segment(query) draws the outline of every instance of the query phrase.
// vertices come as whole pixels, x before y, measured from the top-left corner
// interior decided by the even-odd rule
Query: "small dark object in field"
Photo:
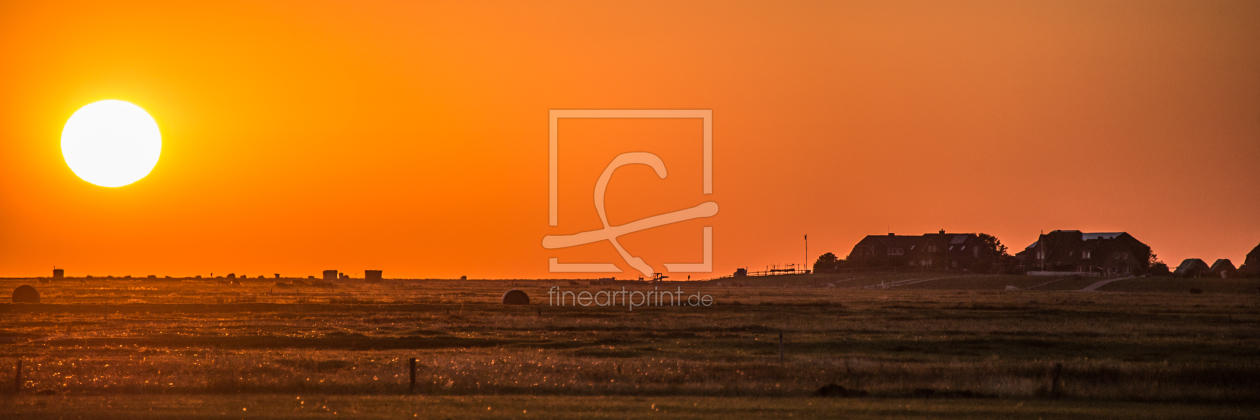
[[[410,381],[409,392],[415,393],[416,383],[416,372],[417,362],[415,358],[409,358],[409,363]]]
[[[864,390],[849,390],[837,384],[832,383],[819,388],[814,394],[815,396],[820,397],[864,397],[868,395],[868,392]]]
[[[1057,398],[1061,396],[1061,389],[1060,385],[1062,382],[1062,373],[1063,367],[1062,363],[1055,363],[1053,366],[1053,376],[1051,384],[1050,395],[1053,397]]]
[[[502,303],[506,305],[528,305],[530,302],[528,295],[524,292],[517,289],[513,289],[504,293],[502,299]]]
[[[980,398],[985,397],[985,395],[967,390],[957,391],[947,390],[938,392],[937,390],[929,388],[918,388],[913,391],[913,396],[917,398]]]
[[[12,303],[40,303],[40,295],[36,289],[29,285],[22,285],[14,289],[12,297]]]
[[[1203,290],[1198,288],[1192,288],[1188,291],[1192,294],[1202,294],[1203,292]]]

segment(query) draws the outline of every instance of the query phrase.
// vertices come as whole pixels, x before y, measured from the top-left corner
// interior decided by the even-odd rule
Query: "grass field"
[[[0,304],[0,384],[12,383],[15,361],[24,361],[21,394],[1,384],[0,405],[32,417],[80,416],[157,417],[176,412],[211,417],[317,417],[330,414],[397,418],[400,414],[436,417],[647,417],[663,410],[676,417],[830,417],[837,411],[854,418],[915,417],[1167,418],[1252,416],[1260,387],[1260,279],[1130,279],[1108,284],[1095,292],[1076,292],[1099,279],[900,273],[728,279],[659,286],[711,295],[716,303],[707,307],[557,307],[548,305],[547,290],[553,286],[569,291],[648,290],[651,284],[633,283],[600,286],[564,281],[439,281],[340,282],[334,287],[276,288],[273,280],[247,280],[235,285],[208,280],[0,280],[4,291],[26,283],[40,288],[44,304]],[[863,398],[816,398],[812,393],[828,383],[868,393]],[[533,305],[509,307],[496,303],[510,287],[529,292]],[[408,358],[418,358],[418,390],[410,396]],[[782,363],[779,354],[779,332],[785,337]],[[337,407],[321,412],[304,404]],[[1053,381],[1056,364],[1062,364],[1057,384]]]
[[[80,418],[85,419],[118,418],[136,419],[301,418],[439,418],[444,419],[501,418],[580,419],[714,418],[891,419],[911,418],[934,419],[986,419],[1103,420],[1122,419],[1145,420],[1176,419],[1247,419],[1256,417],[1254,405],[1225,405],[1089,401],[914,399],[848,399],[735,397],[524,396],[369,396],[267,395],[126,396],[71,396],[14,398],[2,403],[6,413],[22,419]]]

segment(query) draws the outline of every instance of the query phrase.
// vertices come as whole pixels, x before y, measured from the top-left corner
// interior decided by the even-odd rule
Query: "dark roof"
[[[1191,258],[1183,261],[1173,273],[1180,275],[1194,274],[1200,272],[1205,271],[1209,269],[1208,265],[1200,259],[1196,258]]]
[[[888,248],[903,248],[907,251],[918,251],[930,245],[936,245],[942,252],[958,245],[966,245],[969,238],[978,238],[976,233],[930,233],[921,235],[869,235],[865,237],[854,247],[855,251],[858,247],[867,246],[882,246]]]
[[[1048,236],[1057,234],[1061,235],[1068,234],[1079,234],[1082,241],[1087,241],[1101,239],[1110,240],[1126,234],[1128,232],[1082,232],[1078,230],[1056,230],[1044,235]],[[1032,249],[1039,245],[1040,239],[1025,248],[1027,250]]]
[[[890,246],[894,247],[899,246],[908,246],[922,238],[918,236],[909,236],[903,235],[899,236],[895,235],[868,235],[859,243],[866,243],[869,241],[873,241],[886,246]]]
[[[1214,262],[1210,268],[1210,271],[1214,273],[1218,273],[1223,270],[1230,271],[1236,270],[1236,268],[1230,259],[1219,259]]]

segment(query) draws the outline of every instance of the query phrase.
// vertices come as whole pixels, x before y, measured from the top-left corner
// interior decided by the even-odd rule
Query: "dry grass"
[[[9,415],[22,419],[103,418],[148,419],[341,418],[382,419],[417,418],[455,419],[484,418],[613,419],[679,418],[684,419],[716,418],[895,419],[1042,419],[1046,420],[1179,419],[1255,419],[1254,406],[1038,400],[1020,401],[992,399],[853,399],[787,398],[615,396],[420,396],[257,395],[240,394],[236,395],[204,395],[175,397],[155,395],[125,396],[71,396],[0,398],[0,406]]]
[[[1260,300],[1254,295],[1220,292],[1201,284],[1208,293],[1084,293],[1036,289],[1002,293],[1004,286],[1031,287],[1054,279],[1014,276],[940,276],[927,272],[859,276],[803,276],[682,284],[684,290],[713,294],[718,304],[700,308],[549,308],[545,290],[555,284],[569,290],[602,290],[593,286],[572,286],[566,281],[409,281],[273,290],[270,282],[248,281],[238,287],[203,281],[94,280],[38,284],[47,304],[0,306],[0,377],[11,378],[14,359],[26,361],[25,391],[75,395],[235,394],[386,395],[407,393],[407,358],[419,358],[420,394],[433,395],[779,397],[804,397],[828,382],[866,391],[877,397],[1050,398],[1052,364],[1064,364],[1059,397],[1070,400],[1240,403],[1260,399]],[[536,303],[527,307],[506,307],[493,303],[512,286],[529,292]],[[778,364],[778,331],[786,334],[786,361]],[[1254,287],[1257,281],[1235,280],[1228,288]],[[0,280],[7,289],[25,282]],[[1050,284],[1078,281],[1069,277]]]

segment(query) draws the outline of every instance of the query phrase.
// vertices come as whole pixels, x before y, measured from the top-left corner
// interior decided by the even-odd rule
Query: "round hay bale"
[[[12,298],[13,303],[40,303],[40,295],[36,289],[29,285],[21,285],[14,290]]]
[[[528,295],[522,291],[515,288],[504,293],[502,299],[502,303],[506,305],[528,305],[530,302]]]

